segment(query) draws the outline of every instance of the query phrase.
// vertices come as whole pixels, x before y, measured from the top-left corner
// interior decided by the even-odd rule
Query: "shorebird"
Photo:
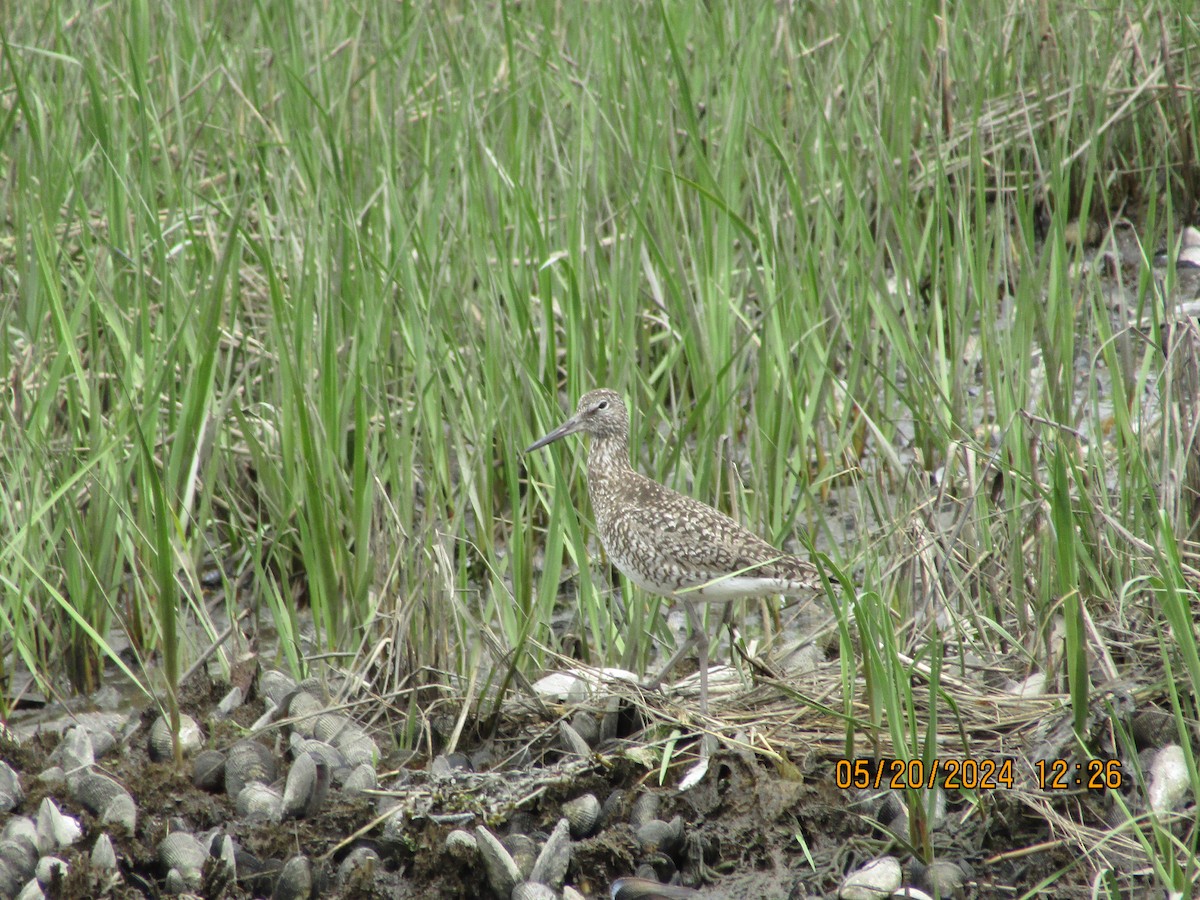
[[[584,394],[573,417],[525,449],[526,454],[579,431],[591,436],[587,467],[587,482],[598,534],[609,558],[628,579],[646,591],[684,603],[689,623],[689,636],[649,685],[656,688],[685,654],[698,647],[701,712],[707,713],[708,641],[696,605],[775,595],[812,597],[823,589],[817,570],[809,561],[779,550],[713,507],[677,492],[636,472],[629,462],[629,416],[621,395],[601,388]]]

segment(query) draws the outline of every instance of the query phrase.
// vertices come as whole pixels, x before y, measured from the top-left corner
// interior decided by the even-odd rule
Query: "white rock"
[[[843,900],[878,900],[889,896],[900,887],[902,874],[900,863],[894,857],[887,856],[871,861],[846,877],[837,896]]]
[[[223,719],[229,717],[237,709],[241,706],[244,701],[243,693],[240,687],[234,686],[227,693],[218,704],[216,708],[216,716]]]
[[[1169,744],[1158,752],[1151,767],[1148,791],[1148,803],[1155,812],[1166,812],[1175,808],[1187,793],[1190,784],[1185,756],[1182,747],[1176,744]]]
[[[1034,697],[1041,696],[1045,693],[1047,680],[1044,672],[1034,672],[1021,681],[1009,681],[1005,683],[1004,688],[1006,692],[1017,697]]]
[[[582,703],[595,694],[606,695],[608,685],[618,682],[637,684],[639,679],[633,672],[615,668],[589,669],[576,668],[548,674],[533,684],[533,690],[546,700],[563,703]]]

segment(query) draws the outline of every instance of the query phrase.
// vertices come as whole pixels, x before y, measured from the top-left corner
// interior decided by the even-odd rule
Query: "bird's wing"
[[[667,558],[677,564],[688,582],[699,583],[736,572],[742,572],[746,575],[801,580],[813,577],[812,565],[797,557],[784,553],[716,509],[665,487],[646,478],[633,496],[628,496],[619,517],[626,541]]]

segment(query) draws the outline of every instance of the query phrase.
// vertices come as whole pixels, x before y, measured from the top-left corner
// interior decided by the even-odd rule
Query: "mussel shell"
[[[570,725],[589,747],[593,748],[597,746],[600,734],[599,722],[593,713],[580,709],[571,719]]]
[[[539,848],[533,838],[523,833],[511,833],[501,838],[501,843],[509,853],[517,867],[521,879],[528,879],[530,875],[539,852]]]
[[[329,768],[323,759],[319,759],[308,753],[303,753],[295,759],[289,771],[282,798],[282,813],[284,818],[308,817],[314,815],[324,803],[329,788],[330,774]]]
[[[565,721],[559,723],[559,743],[564,751],[584,759],[590,758],[592,752],[591,748],[581,735],[569,724]]]
[[[73,845],[82,835],[82,829],[78,820],[73,817],[64,815],[50,797],[45,797],[39,807],[37,817],[38,848],[43,853],[49,853],[61,848]]]
[[[217,705],[213,715],[219,719],[228,719],[237,709],[241,707],[244,701],[244,694],[240,686],[235,685],[224,695]]]
[[[636,830],[636,838],[645,854],[650,855],[661,853],[673,858],[677,857],[684,845],[684,826],[680,816],[675,816],[670,822],[654,819],[647,822]]]
[[[355,766],[365,763],[374,764],[380,755],[377,742],[356,725],[343,731],[335,741],[335,745],[345,758],[348,766]]]
[[[658,818],[659,803],[659,795],[652,793],[642,793],[633,802],[630,813],[630,822],[635,830],[650,821]]]
[[[309,738],[314,736],[318,720],[324,715],[325,704],[309,693],[302,691],[297,691],[291,698],[287,708],[288,717],[293,720],[292,727],[293,732]]]
[[[95,773],[90,773],[72,781],[70,787],[70,796],[88,808],[92,813],[97,814],[101,813],[115,796],[128,794],[124,787],[116,781],[106,775]]]
[[[0,841],[7,840],[17,840],[28,844],[36,850],[38,843],[37,827],[33,819],[26,816],[12,816],[0,831]]]
[[[595,832],[601,820],[602,810],[601,804],[594,794],[586,793],[563,804],[562,813],[569,824],[571,837],[577,840],[592,836]]]
[[[50,756],[50,761],[60,766],[68,776],[72,775],[93,765],[95,761],[95,753],[90,732],[82,726],[76,725],[66,730],[61,740]]]
[[[18,884],[22,884],[31,877],[39,857],[38,849],[25,840],[6,839],[0,842],[0,864],[6,867],[16,878]]]
[[[202,870],[190,870],[186,872],[176,868],[168,869],[165,880],[166,893],[172,895],[191,895],[200,888],[203,880]]]
[[[364,894],[368,892],[373,874],[381,865],[381,858],[378,852],[371,846],[361,845],[352,850],[339,865],[337,877],[339,885],[343,887],[362,886]]]
[[[935,859],[927,867],[914,860],[910,870],[912,881],[926,889],[930,895],[948,899],[963,897],[967,875],[963,868],[952,860],[944,859]]]
[[[19,776],[7,763],[0,761],[0,813],[6,813],[14,809],[24,801],[24,792],[21,786]]]
[[[47,855],[40,858],[35,868],[35,877],[40,884],[49,885],[56,880],[65,879],[69,872],[69,867],[65,860],[54,856]]]
[[[265,669],[259,674],[258,685],[258,692],[277,706],[281,704],[286,696],[297,688],[297,682],[287,674],[277,670]]]
[[[177,870],[188,880],[199,874],[208,856],[208,851],[193,834],[183,831],[175,831],[166,835],[157,847],[157,855],[160,863],[164,868]]]
[[[510,853],[488,829],[479,825],[475,830],[480,857],[483,863],[490,885],[498,897],[510,897],[514,886],[522,880],[520,870]]]
[[[225,785],[227,795],[236,797],[247,784],[257,781],[266,784],[273,783],[277,777],[276,761],[271,750],[258,742],[247,738],[235,743],[229,750],[225,767]]]
[[[235,804],[238,814],[244,818],[254,821],[280,822],[283,815],[283,797],[281,793],[268,785],[258,782],[250,782],[236,795]]]
[[[611,893],[612,900],[681,900],[700,897],[700,892],[690,888],[663,883],[651,878],[634,876],[616,879],[612,884]]]
[[[348,717],[337,713],[323,713],[316,718],[312,736],[320,740],[336,745],[340,736],[346,731],[356,727],[354,721]]]
[[[542,847],[529,875],[530,881],[543,883],[556,889],[561,888],[570,864],[572,847],[571,843],[569,821],[565,818],[561,818]]]
[[[90,864],[93,869],[100,870],[117,870],[118,864],[115,849],[108,834],[101,834],[93,846],[90,856]]]
[[[287,860],[280,873],[271,896],[272,900],[306,900],[312,895],[314,884],[312,866],[308,858],[302,855],[296,855]]]
[[[352,770],[346,777],[342,786],[342,793],[347,796],[354,796],[366,790],[373,790],[377,787],[378,779],[374,766],[364,762]]]
[[[511,894],[511,900],[558,900],[558,895],[556,891],[546,885],[533,881],[526,881],[516,885]]]
[[[131,834],[135,831],[137,815],[136,806],[132,797],[122,785],[108,776],[100,773],[89,773],[71,781],[71,796],[86,807],[94,814],[100,817],[102,824],[111,825],[121,825]]]
[[[160,715],[150,727],[148,742],[150,757],[157,761],[164,761],[174,756],[170,719]],[[202,747],[204,738],[203,733],[198,724],[193,718],[181,713],[179,725],[179,742],[182,754],[186,757],[191,755]]]
[[[0,859],[0,896],[9,897],[17,896],[23,885],[31,879],[32,870],[26,874],[18,874]]]
[[[473,861],[479,857],[478,841],[474,835],[462,829],[454,829],[446,836],[445,847],[448,853],[456,859],[466,862]]]
[[[226,754],[220,750],[208,749],[200,752],[193,758],[193,767],[192,782],[195,787],[211,792],[217,792],[223,788],[225,781]]]
[[[345,767],[349,764],[343,753],[331,744],[314,738],[306,738],[297,733],[293,732],[289,739],[289,750],[293,758],[297,758],[302,754],[307,753],[318,759],[323,759],[332,772]]]

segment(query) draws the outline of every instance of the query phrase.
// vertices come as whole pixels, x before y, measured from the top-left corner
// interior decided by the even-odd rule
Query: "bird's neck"
[[[628,438],[623,435],[592,437],[588,460],[588,478],[599,477],[631,468],[629,460]]]
[[[628,439],[624,435],[592,437],[588,459],[588,488],[592,501],[594,514],[599,518],[604,518],[618,491],[622,476],[632,470],[629,460]]]

